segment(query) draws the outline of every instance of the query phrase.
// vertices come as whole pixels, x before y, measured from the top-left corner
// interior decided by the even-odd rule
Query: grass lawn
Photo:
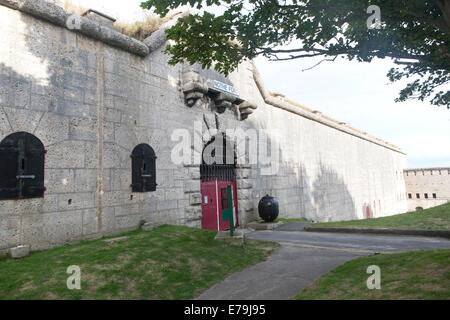
[[[374,255],[360,258],[348,262],[338,267],[329,273],[323,276],[310,286],[304,289],[297,295],[296,299],[413,299],[427,300],[436,299],[450,299],[450,249],[432,250],[390,254]],[[381,273],[381,289],[368,290],[366,282],[371,275],[366,273],[367,266],[376,265],[380,267]]]
[[[151,231],[134,231],[120,236],[129,236],[128,240],[109,243],[99,240],[64,246],[46,251],[32,253],[29,257],[19,260],[14,260],[9,257],[0,257],[0,299],[192,299],[203,291],[226,276],[265,259],[279,246],[274,243],[245,240],[244,245],[237,246],[224,241],[213,240],[217,232],[185,227],[165,225]],[[70,275],[65,272],[70,265],[78,265],[81,270],[81,290],[68,290],[66,284],[67,279]]]
[[[335,222],[317,223],[310,226],[331,227],[355,227],[378,228],[388,228],[411,229],[429,229],[450,230],[450,203],[424,210],[385,217],[369,219]]]

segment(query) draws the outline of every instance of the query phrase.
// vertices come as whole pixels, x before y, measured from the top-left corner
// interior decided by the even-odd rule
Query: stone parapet
[[[75,14],[71,14],[67,12],[62,8],[52,3],[41,0],[0,0],[0,4],[50,22],[62,27],[69,29],[74,32],[79,33],[123,50],[143,57],[147,56],[150,52],[149,48],[143,43],[139,41],[89,19]]]

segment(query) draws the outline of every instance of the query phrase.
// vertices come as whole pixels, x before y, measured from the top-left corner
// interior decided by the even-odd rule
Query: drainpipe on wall
[[[97,198],[97,205],[96,212],[98,228],[98,233],[103,234],[103,221],[102,217],[103,211],[103,195],[104,191],[103,186],[103,133],[104,111],[104,43],[99,41],[97,48],[97,120],[98,160],[97,183],[97,188],[96,192]],[[91,9],[89,9],[81,15],[107,28],[113,29],[113,25],[116,19],[98,11]]]

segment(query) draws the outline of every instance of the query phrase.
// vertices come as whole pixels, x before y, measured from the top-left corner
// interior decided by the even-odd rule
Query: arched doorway
[[[226,230],[230,229],[230,223],[232,220],[234,227],[238,226],[237,194],[236,173],[236,162],[234,146],[220,134],[214,137],[205,145],[202,155],[202,163],[200,167],[201,181],[202,209],[202,228],[209,230]]]

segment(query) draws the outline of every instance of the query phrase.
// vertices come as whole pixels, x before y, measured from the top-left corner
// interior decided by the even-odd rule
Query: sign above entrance
[[[217,80],[213,80],[213,88],[236,96],[240,96],[239,95],[236,89],[231,85],[221,82]]]

